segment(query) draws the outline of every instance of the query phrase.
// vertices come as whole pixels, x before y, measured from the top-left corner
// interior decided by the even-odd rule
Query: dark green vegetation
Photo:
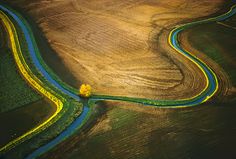
[[[61,115],[59,116],[59,120],[48,128],[40,133],[35,135],[35,136],[28,140],[20,144],[3,155],[3,157],[7,159],[18,158],[24,158],[34,150],[35,150],[39,147],[47,143],[53,138],[54,138],[62,132],[67,126],[71,124],[72,121],[80,114],[81,110],[82,104],[78,103],[73,103],[71,100],[70,103],[67,103],[63,106],[67,107],[62,111],[63,115]]]
[[[7,45],[5,37],[7,37],[6,33],[3,30],[2,25],[0,25],[0,33],[1,31],[0,37],[1,41],[0,52],[0,86],[1,84],[0,91],[0,113],[8,111],[25,105],[38,100],[43,99],[36,92],[31,89],[21,77],[17,70],[13,57],[10,50]]]
[[[4,145],[28,131],[37,125],[42,121],[46,120],[54,111],[50,105],[49,103],[44,100],[39,100],[39,101],[32,103],[29,104],[21,108],[15,110],[0,114],[0,126],[1,124],[0,131],[0,147],[4,146]]]
[[[234,87],[235,85],[236,87],[236,56],[235,52],[236,48],[236,16],[233,16],[233,17],[221,22],[217,22],[206,24],[195,26],[186,30],[189,32],[188,36],[188,40],[191,46],[196,49],[203,53],[212,59],[221,66],[228,75]]]
[[[58,90],[51,86],[38,71],[32,62],[29,54],[23,34],[17,25],[18,24],[15,24],[18,34],[20,40],[20,44],[22,49],[23,55],[26,62],[33,73],[35,75],[44,83],[44,87],[50,89],[51,89],[52,93],[57,91],[57,95],[60,100],[63,96],[62,102],[63,100],[64,104],[62,111],[51,121],[47,124],[50,124],[54,122],[56,122],[48,128],[47,129],[43,128],[40,133],[35,132],[37,133],[32,137],[33,136],[27,136],[28,141],[27,139],[25,142],[21,143],[14,148],[7,152],[3,154],[0,154],[0,157],[9,158],[22,158],[40,146],[46,143],[51,139],[55,137],[63,131],[80,113],[82,109],[82,103],[80,103],[71,98],[64,94],[62,96],[62,93]],[[35,121],[37,124],[43,122],[41,121]],[[38,107],[35,107],[34,111],[36,111]],[[55,79],[58,76],[54,76]],[[45,110],[41,110],[44,111],[45,113]]]
[[[80,158],[97,159],[107,159],[114,158],[121,159],[125,158],[138,159],[154,159],[158,158],[163,159],[167,158],[172,159],[180,158],[203,159],[215,158],[218,159],[225,158],[229,159],[233,158],[236,154],[234,146],[236,142],[236,123],[236,107],[232,106],[225,107],[224,105],[216,104],[218,105],[210,106],[204,105],[200,107],[180,109],[174,109],[168,110],[149,107],[143,108],[143,105],[138,106],[134,104],[129,104],[122,102],[115,104],[110,104],[108,101],[108,106],[106,111],[95,127],[99,127],[91,130],[84,135],[77,135],[72,138],[56,149],[42,158],[76,158],[80,155]]]
[[[1,23],[0,28],[0,38],[1,42],[0,49],[0,101],[0,148],[6,144],[10,141],[20,136],[39,124],[54,112],[54,108],[47,102],[37,93],[31,88],[29,86],[21,76],[17,70],[17,67],[10,49],[9,50],[7,39],[8,35],[7,34]]]
[[[16,138],[25,133],[47,119],[54,111],[55,108],[47,101],[46,101],[26,83],[17,70],[17,67],[7,41],[8,36],[5,30],[0,23],[0,38],[1,42],[0,47],[0,85],[1,83],[0,92],[0,126],[1,124],[0,131],[0,148],[6,144],[10,141]]]
[[[225,20],[226,21],[221,22],[223,23],[229,26],[225,26],[227,27],[235,30],[236,26],[236,16],[234,16],[230,18]]]

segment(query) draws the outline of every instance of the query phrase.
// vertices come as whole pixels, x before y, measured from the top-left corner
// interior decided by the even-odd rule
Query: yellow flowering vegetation
[[[87,84],[82,84],[80,87],[79,94],[80,96],[85,97],[90,97],[91,95],[91,86]]]
[[[19,71],[21,74],[30,85],[44,96],[46,97],[53,102],[56,106],[56,112],[52,115],[45,121],[43,122],[39,125],[33,128],[22,135],[11,141],[9,143],[2,147],[0,147],[0,153],[4,152],[2,151],[7,151],[19,144],[30,138],[34,135],[37,134],[51,125],[55,122],[54,118],[60,113],[63,107],[64,102],[63,104],[64,97],[58,98],[59,94],[55,95],[51,89],[50,89],[41,81],[37,77],[30,69],[25,60],[21,50],[18,35],[16,31],[16,29],[14,25],[4,12],[0,11],[0,21],[3,22],[4,26],[5,26],[9,36],[10,44],[13,55]]]

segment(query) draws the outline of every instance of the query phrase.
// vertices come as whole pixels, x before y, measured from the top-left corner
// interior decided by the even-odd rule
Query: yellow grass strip
[[[0,152],[9,150],[18,144],[21,143],[32,136],[33,135],[45,129],[52,124],[52,119],[57,116],[60,111],[62,110],[63,106],[63,101],[58,98],[46,89],[43,86],[43,84],[30,70],[24,59],[19,57],[23,57],[16,29],[11,21],[7,16],[6,14],[1,11],[0,12],[0,18],[5,26],[9,36],[11,44],[11,48],[14,56],[15,61],[19,71],[24,78],[30,85],[44,96],[54,103],[56,106],[56,111],[52,116],[42,123],[36,127],[32,129],[26,133],[15,139],[4,146],[0,148]]]

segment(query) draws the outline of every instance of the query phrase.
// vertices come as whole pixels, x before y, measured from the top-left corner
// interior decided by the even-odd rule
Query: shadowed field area
[[[75,136],[63,144],[59,145],[56,149],[42,158],[82,158],[110,159],[111,158],[121,159],[126,158],[134,159],[138,158],[142,159],[157,158],[163,159],[166,158],[174,159],[179,158],[205,159],[214,158],[218,159],[225,158],[233,158],[236,154],[234,148],[236,141],[236,128],[235,124],[236,120],[235,116],[236,114],[235,102],[226,106],[223,104],[214,104],[214,106],[204,105],[199,107],[173,110],[175,109],[161,109],[140,105],[121,102],[107,102],[106,112],[88,132]]]
[[[25,105],[24,107],[8,112],[0,114],[0,126],[1,124],[0,131],[0,145],[1,147],[16,138],[33,128],[38,125],[43,121],[47,119],[48,117],[52,115],[55,110],[54,111],[52,107],[48,102],[48,101],[43,100],[39,100],[39,101]]]

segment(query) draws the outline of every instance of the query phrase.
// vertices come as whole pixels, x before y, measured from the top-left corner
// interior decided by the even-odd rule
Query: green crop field
[[[9,142],[17,137],[18,137],[34,127],[35,126],[39,124],[41,124],[39,123],[49,117],[54,111],[50,105],[46,100],[39,100],[39,101],[26,105],[23,107],[16,109],[12,111],[5,112],[0,114],[0,126],[1,124],[0,131],[0,146],[3,146]],[[18,124],[21,123],[23,124]]]
[[[1,85],[0,90],[0,126],[1,124],[0,133],[0,145],[2,146],[10,141],[26,132],[31,129],[42,121],[46,119],[54,110],[47,101],[43,100],[41,96],[31,88],[28,85],[18,72],[16,66],[11,50],[10,50],[7,45],[6,33],[3,29],[1,24],[0,27],[0,42],[1,40],[0,49],[0,81]],[[18,123],[24,123],[22,125]]]
[[[7,122],[11,124],[10,126],[3,125],[4,129],[1,134],[4,139],[0,144],[4,145],[8,141],[10,141],[10,139],[14,139],[20,135],[21,135],[28,131],[32,128],[35,127],[44,121],[55,111],[55,107],[52,107],[52,103],[48,103],[48,101],[44,100],[39,100],[43,98],[32,90],[28,85],[21,77],[17,70],[11,51],[5,46],[4,49],[12,63],[12,64],[9,61],[5,62],[8,65],[12,65],[12,69],[7,72],[15,71],[16,74],[22,82],[24,86],[34,93],[38,99],[36,99],[36,102],[32,102],[28,105],[22,108],[11,111],[6,112],[1,114],[1,120],[7,120],[7,116],[13,115],[12,119]],[[63,106],[63,111],[62,109],[61,114],[58,115],[58,119],[52,119],[57,121],[45,131],[43,130],[41,133],[37,134],[25,142],[21,143],[11,150],[4,154],[10,158],[18,158],[19,156],[26,155],[23,153],[28,153],[34,149],[46,143],[50,139],[51,139],[59,134],[79,115],[82,110],[82,103],[70,98],[65,95],[62,96],[66,98],[66,101]],[[42,76],[32,62],[27,47],[26,41],[24,38],[23,34],[20,30],[16,24],[16,28],[18,31],[18,36],[22,39],[20,42],[24,58],[33,73],[37,75],[38,79],[44,83],[47,83],[46,79]],[[14,124],[18,123],[17,121],[24,123],[20,127]],[[0,35],[1,38],[8,37],[4,35]],[[21,121],[17,120],[21,115]],[[52,87],[51,85],[48,85],[47,88]],[[30,96],[30,91],[26,94]],[[37,116],[33,116],[37,111]],[[21,94],[20,92],[16,92],[17,94]],[[55,89],[52,90],[60,92]],[[23,118],[22,115],[26,115]],[[12,129],[15,132],[11,132]],[[30,97],[29,99],[34,99]],[[1,58],[6,59],[7,58]],[[17,116],[14,115],[17,114]]]
[[[2,45],[0,49],[0,81],[1,85],[0,90],[0,113],[15,109],[25,105],[36,101],[42,99],[42,97],[37,94],[34,90],[32,90],[22,78],[18,72],[12,55],[10,50],[7,46],[3,45]],[[0,29],[0,32],[3,33],[2,29]]]

